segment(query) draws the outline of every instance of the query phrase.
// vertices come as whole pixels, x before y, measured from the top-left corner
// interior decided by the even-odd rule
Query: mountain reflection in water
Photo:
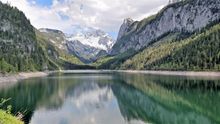
[[[170,76],[158,76],[139,74],[115,73],[108,73],[104,74],[98,73],[94,73],[90,74],[55,74],[48,77],[40,78],[35,78],[21,81],[14,85],[0,88],[0,97],[12,99],[7,103],[13,106],[13,112],[15,113],[19,111],[25,113],[25,122],[32,124],[47,124],[51,123],[56,124],[125,124],[129,123],[134,124],[152,123],[161,124],[214,124],[220,123],[220,107],[218,106],[220,102],[220,94],[219,89],[220,83],[220,79],[211,79],[193,78]]]

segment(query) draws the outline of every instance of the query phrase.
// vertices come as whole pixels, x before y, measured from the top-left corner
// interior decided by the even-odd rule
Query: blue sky
[[[156,13],[166,5],[167,5],[169,0],[136,0],[134,3],[134,0],[0,0],[5,3],[8,2],[13,6],[15,6],[19,9],[25,13],[25,14],[30,20],[33,26],[37,28],[49,28],[61,30],[67,34],[73,32],[78,29],[74,28],[78,26],[83,27],[92,27],[100,29],[108,33],[116,39],[119,29],[125,18],[131,18],[138,21]]]
[[[29,0],[31,3],[32,1],[36,2],[37,5],[42,6],[48,6],[48,7],[52,5],[53,1],[51,0]]]

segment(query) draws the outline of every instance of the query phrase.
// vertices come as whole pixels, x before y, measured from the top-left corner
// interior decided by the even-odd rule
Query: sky
[[[95,28],[100,29],[108,33],[113,37],[116,38],[120,27],[123,22],[123,20],[127,18],[131,18],[138,21],[156,13],[166,5],[168,4],[168,0],[0,0],[4,3],[8,3],[13,6],[15,6],[20,10],[24,12],[27,17],[31,21],[32,25],[39,29],[40,28],[46,28],[57,29],[69,34],[76,31],[78,28],[91,27]]]

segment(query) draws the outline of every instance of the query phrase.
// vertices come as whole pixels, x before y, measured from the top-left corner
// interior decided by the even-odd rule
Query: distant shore
[[[150,71],[148,70],[144,71],[146,70],[140,71],[142,70],[138,71],[140,70],[118,70],[118,72],[133,73],[140,73],[145,74],[160,75],[165,75],[180,76],[189,76],[204,77],[220,77],[220,72],[212,72],[202,71],[198,72],[190,71]]]
[[[219,77],[220,79],[220,72],[203,72],[183,71],[159,71],[139,70],[59,70],[61,71],[45,72],[21,72],[23,73],[4,75],[0,74],[0,84],[3,83],[12,82],[16,82],[20,80],[37,77],[42,77],[47,76],[51,73],[59,72],[64,73],[108,73],[115,72],[132,73],[149,74],[156,75],[179,76],[204,77]]]
[[[62,70],[59,72],[64,73],[108,73],[115,72],[132,73],[138,73],[145,74],[160,75],[181,76],[189,76],[206,77],[220,77],[220,72],[214,72],[202,71],[198,72],[192,71],[159,71],[143,70]]]
[[[0,74],[0,84],[3,83],[12,82],[16,82],[20,80],[31,78],[38,77],[43,77],[48,75],[50,73],[46,72],[20,72],[22,73],[14,74],[8,74],[6,75]]]

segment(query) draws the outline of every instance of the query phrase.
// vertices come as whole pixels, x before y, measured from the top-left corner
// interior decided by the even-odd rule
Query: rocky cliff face
[[[172,4],[169,5],[156,15],[138,22],[133,22],[131,19],[124,21],[124,24],[122,24],[116,44],[114,45],[112,49],[111,54],[115,54],[122,53],[130,49],[138,50],[148,45],[151,41],[155,40],[160,37],[169,32],[189,32],[187,33],[193,32],[207,26],[208,25],[212,23],[220,20],[220,0],[187,0],[189,1],[184,1]]]
[[[67,52],[68,48],[67,50],[66,39],[66,38],[65,34],[61,31],[53,29],[41,28],[43,29],[39,29],[39,30],[44,37],[47,38],[48,42],[49,41],[55,46],[61,50]]]
[[[128,19],[125,19],[121,27],[120,28],[118,35],[117,41],[118,40],[119,40],[127,33],[125,32],[129,32],[129,29],[134,22],[135,21],[130,18],[126,18]]]

